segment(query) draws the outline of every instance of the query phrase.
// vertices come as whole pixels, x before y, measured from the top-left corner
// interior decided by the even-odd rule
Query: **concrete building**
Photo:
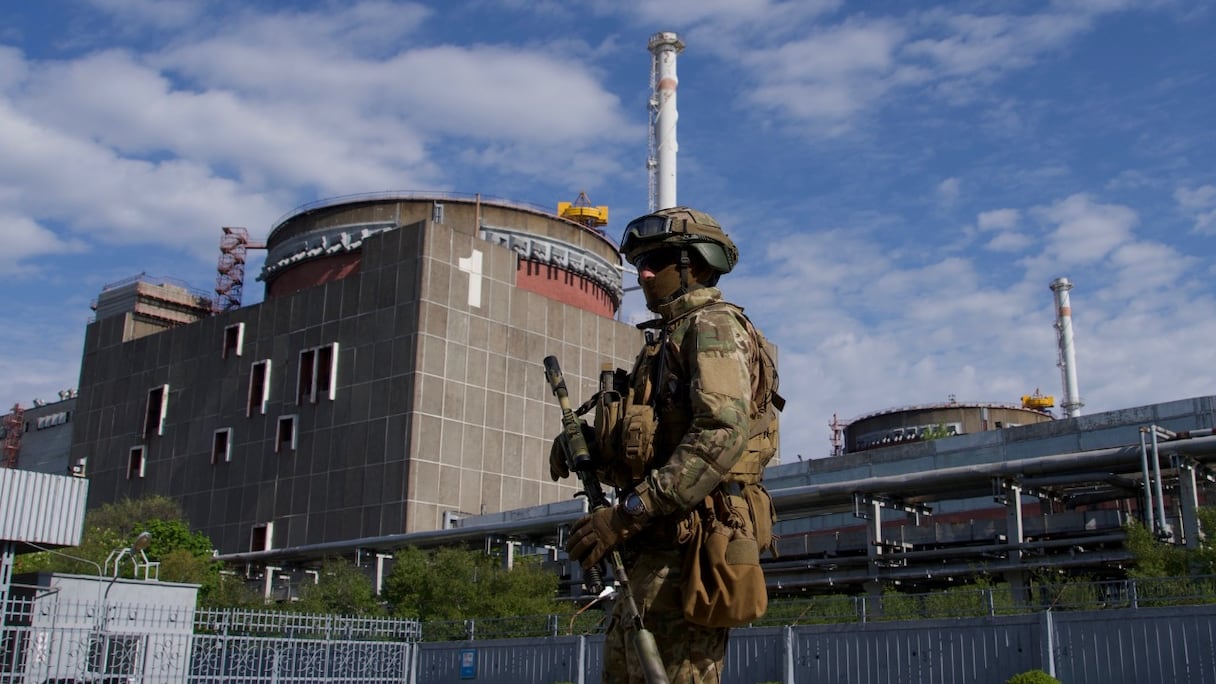
[[[57,399],[50,400],[34,399],[29,407],[14,406],[0,418],[0,443],[3,447],[5,467],[56,475],[81,474],[80,466],[70,461],[72,430],[76,407],[76,389],[59,391]]]
[[[173,317],[130,306],[101,307],[87,330],[70,458],[88,460],[91,505],[158,493],[180,500],[192,525],[208,534],[222,554],[302,547],[443,528],[466,516],[520,509],[570,499],[575,487],[548,479],[547,454],[561,417],[543,376],[542,358],[552,353],[561,360],[573,397],[589,397],[602,364],[628,365],[642,342],[639,331],[612,318],[622,297],[620,259],[614,243],[594,228],[531,206],[474,196],[387,194],[316,203],[293,212],[275,225],[266,242],[265,300],[259,304],[203,315],[202,305],[188,311],[162,297]],[[136,317],[162,325],[154,331],[131,324]]]
[[[1049,421],[1053,419],[1050,413],[1015,404],[995,403],[969,403],[952,401],[889,409],[867,414],[852,420],[844,428],[844,452],[853,452],[944,436],[953,436]]]

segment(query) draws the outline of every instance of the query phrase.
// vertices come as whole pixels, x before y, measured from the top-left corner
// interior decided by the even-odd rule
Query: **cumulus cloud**
[[[1093,263],[1104,258],[1116,247],[1129,241],[1132,236],[1132,230],[1139,222],[1139,217],[1133,209],[1121,205],[1105,204],[1086,194],[1076,194],[1044,207],[1037,207],[1032,211],[1045,222],[1053,226],[1046,238],[1046,251],[1041,257],[1043,262],[1058,268],[1066,268]]]
[[[767,0],[696,2],[689,0],[675,3],[632,2],[598,6],[601,11],[627,14],[643,24],[685,27],[688,42],[744,68],[740,104],[750,110],[775,114],[784,120],[819,135],[837,136],[854,128],[857,118],[914,94],[941,97],[954,104],[975,100],[989,85],[1005,75],[1030,66],[1063,49],[1091,30],[1102,16],[1135,8],[1134,3],[1112,0],[1099,3],[1049,3],[1024,12],[969,13],[950,6],[910,11],[902,16],[880,17],[850,9],[839,1],[787,2]],[[813,22],[811,31],[793,30]]]
[[[1216,235],[1216,185],[1204,185],[1196,188],[1182,187],[1175,190],[1174,197],[1180,210],[1194,220],[1193,231],[1205,235]]]
[[[961,189],[961,180],[955,176],[942,181],[937,185],[936,190],[939,202],[946,208],[954,206],[960,197]]]
[[[28,260],[42,255],[84,251],[86,247],[82,241],[73,239],[69,240],[62,239],[52,231],[31,220],[28,216],[9,214],[0,211],[0,241],[6,246],[0,253],[0,278],[27,278],[37,275],[37,268]]]
[[[432,10],[410,3],[364,2],[344,7],[265,13],[246,8],[224,25],[192,13],[199,5],[118,0],[97,0],[97,6],[138,24],[169,27],[187,16],[198,21],[157,52],[110,48],[60,60],[30,60],[13,48],[0,49],[0,144],[7,150],[0,162],[0,179],[10,191],[0,202],[0,211],[20,216],[63,244],[87,245],[90,241],[173,245],[209,260],[215,249],[215,231],[236,217],[257,227],[296,203],[295,196],[329,196],[373,190],[443,188],[452,184],[444,156],[509,177],[602,183],[625,168],[604,143],[644,133],[623,114],[618,97],[604,89],[587,65],[555,53],[508,46],[426,44],[415,35]],[[10,259],[24,259],[35,253],[12,251]]]
[[[1016,228],[1020,219],[1020,212],[1016,209],[1006,208],[981,212],[977,218],[977,227],[982,231],[1006,231]]]

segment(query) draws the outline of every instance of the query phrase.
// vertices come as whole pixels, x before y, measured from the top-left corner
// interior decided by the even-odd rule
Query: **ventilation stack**
[[[1055,296],[1057,319],[1055,325],[1057,332],[1059,352],[1059,360],[1058,364],[1061,369],[1064,396],[1060,406],[1066,417],[1078,417],[1083,404],[1080,398],[1078,386],[1069,292],[1074,285],[1065,277],[1059,277],[1049,285]]]
[[[653,211],[676,206],[677,150],[676,127],[678,116],[676,105],[676,94],[678,83],[676,72],[677,56],[686,47],[675,32],[658,32],[650,38],[648,48],[652,55],[650,118],[649,154],[647,164],[649,175],[649,210]]]

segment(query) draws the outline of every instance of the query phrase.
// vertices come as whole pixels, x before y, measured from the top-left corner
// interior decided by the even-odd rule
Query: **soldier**
[[[648,308],[659,317],[645,324],[646,343],[628,376],[619,370],[621,403],[616,411],[597,412],[593,450],[601,480],[616,486],[618,503],[581,518],[571,529],[566,550],[588,570],[614,547],[619,548],[644,625],[653,632],[671,682],[719,682],[731,623],[689,605],[692,588],[713,594],[715,587],[702,587],[695,567],[700,532],[715,519],[729,526],[735,540],[746,541],[752,560],[741,561],[759,577],[759,589],[723,588],[728,596],[758,604],[751,609],[762,614],[767,603],[758,556],[760,549],[771,548],[773,513],[771,500],[760,484],[764,466],[776,451],[776,372],[767,344],[738,307],[724,301],[716,285],[720,275],[730,272],[739,258],[735,245],[711,216],[688,207],[674,207],[630,221],[621,242],[621,252],[636,269]],[[643,682],[643,670],[626,632],[630,627],[618,600],[606,637],[603,682]],[[570,474],[557,443],[550,462],[553,480]]]

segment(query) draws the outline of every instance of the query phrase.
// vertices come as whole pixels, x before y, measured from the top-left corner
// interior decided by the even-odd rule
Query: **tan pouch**
[[[642,404],[626,404],[623,410],[621,436],[625,468],[631,478],[631,482],[635,482],[643,478],[653,455],[653,449],[657,424],[654,410],[651,406]]]
[[[751,526],[747,504],[742,497],[717,493],[707,498],[701,513],[700,533],[695,535],[688,549],[684,567],[683,610],[685,619],[697,625],[716,628],[728,628],[747,624],[762,616],[767,610],[768,597],[764,576],[759,560],[759,547]]]
[[[615,454],[620,452],[622,425],[623,404],[621,394],[614,390],[601,390],[596,401],[594,424],[595,440],[601,454]]]

